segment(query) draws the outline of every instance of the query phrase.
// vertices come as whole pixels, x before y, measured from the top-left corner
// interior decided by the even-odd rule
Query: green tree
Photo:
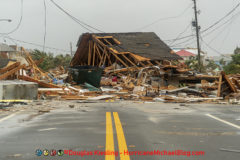
[[[234,50],[234,54],[240,54],[240,48],[238,47]]]
[[[198,58],[196,57],[190,57],[189,60],[186,60],[185,63],[190,69],[197,71],[199,71],[199,69]],[[200,67],[202,72],[205,72],[206,70],[206,69],[202,64]]]
[[[218,65],[212,60],[211,59],[206,67],[206,69],[214,70],[220,67],[218,66],[220,65]]]
[[[53,53],[50,53],[42,52],[38,50],[34,50],[31,54],[31,55],[34,61],[35,60],[41,60],[43,57],[43,62],[39,64],[39,67],[44,70],[47,71],[50,69],[51,69],[55,68],[59,66],[68,67],[70,63],[71,60],[71,56],[69,54],[65,54],[67,55],[60,54],[56,56],[53,55]]]
[[[232,60],[228,65],[224,66],[224,71],[228,74],[235,74],[240,73],[240,48],[237,47],[235,50],[233,55],[232,56]]]
[[[223,57],[222,60],[221,58],[219,62],[221,66],[225,66],[226,64],[226,60],[225,62]]]

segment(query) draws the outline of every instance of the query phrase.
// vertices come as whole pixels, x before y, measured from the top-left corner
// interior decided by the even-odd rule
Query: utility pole
[[[196,29],[197,44],[198,54],[198,62],[199,70],[201,73],[201,65],[202,67],[201,60],[201,51],[199,38],[199,34],[200,26],[198,24],[198,12],[197,7],[196,0],[193,0],[194,4],[195,21],[193,21],[193,27],[197,28]]]

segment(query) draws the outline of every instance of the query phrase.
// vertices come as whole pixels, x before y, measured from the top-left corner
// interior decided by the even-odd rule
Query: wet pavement
[[[177,104],[126,102],[104,103],[89,103],[59,102],[55,104],[52,102],[44,106],[52,107],[49,111],[41,112],[35,108],[31,110],[26,107],[12,112],[4,113],[0,113],[0,160],[10,159],[16,160],[18,159],[27,160],[38,159],[42,160],[49,159],[65,160],[70,159],[83,159],[104,160],[105,156],[100,154],[106,152],[106,147],[116,154],[118,156],[106,156],[106,159],[127,160],[150,160],[154,159],[173,160],[193,160],[197,159],[212,160],[238,160],[240,156],[240,115],[240,106],[214,105],[206,105],[201,104],[195,105],[181,105]],[[60,156],[56,155],[38,156],[35,153],[37,149],[44,150],[62,150],[66,152],[70,150],[78,152],[83,151],[94,154],[93,155],[77,156],[66,155]],[[41,110],[45,109],[40,104]],[[189,155],[197,153],[201,155]],[[126,153],[132,154],[129,157]],[[149,155],[139,155],[144,153]],[[150,155],[155,152],[156,155]],[[70,104],[75,106],[69,107]]]

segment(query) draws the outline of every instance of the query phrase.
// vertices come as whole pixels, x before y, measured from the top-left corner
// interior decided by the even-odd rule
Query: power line
[[[21,0],[21,14],[19,22],[16,28],[9,32],[5,33],[0,33],[0,34],[4,35],[8,35],[13,33],[19,29],[21,25],[23,17],[23,0]]]
[[[221,53],[221,52],[216,49],[212,47],[206,42],[201,38],[203,37],[200,37],[203,43],[210,49],[216,53],[222,56],[224,56],[227,57]]]
[[[173,19],[183,16],[190,7],[191,9],[192,4],[191,4],[185,8],[179,15],[170,17],[161,18],[153,22],[138,29],[135,30],[141,30],[149,27],[161,21],[168,20],[169,19]]]
[[[190,35],[182,37],[181,37],[177,39],[173,39],[163,40],[166,41],[175,41],[173,40],[177,41],[182,40],[193,36],[195,35]]]
[[[218,24],[223,20],[233,13],[240,5],[240,3],[238,3],[234,8],[223,17],[221,18],[213,24],[201,32],[206,32],[208,30],[212,28]]]
[[[224,23],[213,30],[207,33],[204,33],[206,34],[201,37],[206,37],[210,35],[217,30],[225,25],[229,24],[227,23],[232,23],[233,19],[234,20],[240,16],[240,12],[238,12],[238,13],[226,21]],[[211,44],[213,40],[214,41],[218,36],[222,35],[220,34],[224,32],[223,31],[229,26],[227,26],[222,30],[221,31],[221,32],[211,40],[208,44]],[[174,45],[172,46],[175,46],[183,44],[189,41],[193,40],[193,38],[191,38],[187,39],[187,40]],[[193,41],[187,44],[186,45],[192,44],[193,42]]]
[[[44,46],[36,43],[31,42],[27,42],[25,41],[12,38],[9,36],[4,37],[6,38],[13,41],[17,41],[18,42],[27,44],[40,47],[42,47]],[[46,46],[45,47],[45,48],[53,50],[65,52],[70,53],[70,52],[71,51],[62,49]]]
[[[90,25],[80,20],[73,16],[64,9],[53,0],[50,0],[54,5],[68,16],[77,23],[81,26],[87,30],[91,32],[92,32],[94,31],[90,30],[93,29],[99,32],[105,32],[98,29],[97,28]],[[92,28],[90,29],[88,28]]]
[[[228,30],[222,41],[220,45],[221,50],[222,48],[223,47],[225,42],[228,38],[231,32],[231,31],[233,24],[233,17],[235,16],[233,13],[232,18],[231,22],[230,20],[229,29],[227,26]],[[232,1],[233,3],[233,8],[235,5],[234,0]]]
[[[234,12],[240,5],[240,4],[239,2],[236,6],[223,17],[221,18],[217,21],[208,27],[204,30],[199,33],[204,33],[211,29],[222,21]],[[192,36],[193,35],[189,35],[187,36],[181,37],[176,40],[176,41],[188,38]],[[168,40],[163,40],[166,41],[172,41],[175,39],[170,39]],[[211,33],[215,31],[217,29],[214,29],[214,30],[209,33]],[[218,26],[217,28],[219,28]]]
[[[234,20],[238,18],[239,15],[240,17],[240,12],[239,12],[226,21],[221,25],[216,28],[210,32],[209,33],[205,33],[207,34],[202,36],[204,37],[209,36],[209,35],[218,29],[224,26],[225,25],[229,24],[227,23],[232,23]],[[213,40],[221,34],[222,32],[216,36]],[[228,26],[227,26],[223,29],[225,30]]]
[[[47,11],[46,2],[47,1],[43,0],[44,4],[44,36],[43,49],[43,53],[45,50],[46,39],[47,29]]]
[[[170,47],[173,47],[178,46],[193,40],[195,39],[195,36],[193,34],[190,38],[182,42],[175,44],[172,46]],[[192,42],[188,44],[194,43]]]
[[[191,24],[189,24],[179,35],[174,39],[176,40],[173,40],[170,44],[170,46],[176,42],[178,38],[180,38],[191,26]]]

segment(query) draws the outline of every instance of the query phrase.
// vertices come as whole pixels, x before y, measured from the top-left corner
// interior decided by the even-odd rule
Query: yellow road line
[[[124,134],[123,130],[119,116],[117,112],[115,112],[113,113],[115,124],[117,135],[119,150],[120,156],[120,160],[130,160],[130,159],[129,155],[124,155],[124,152],[128,152],[128,150]]]
[[[114,143],[113,132],[112,121],[111,112],[106,112],[106,146],[105,151],[108,152],[112,152],[110,153],[114,152]],[[115,160],[115,155],[113,154],[109,155],[107,155],[105,156],[105,160]]]
[[[31,103],[33,101],[31,100],[0,100],[0,102],[5,103],[18,102],[27,103]]]

